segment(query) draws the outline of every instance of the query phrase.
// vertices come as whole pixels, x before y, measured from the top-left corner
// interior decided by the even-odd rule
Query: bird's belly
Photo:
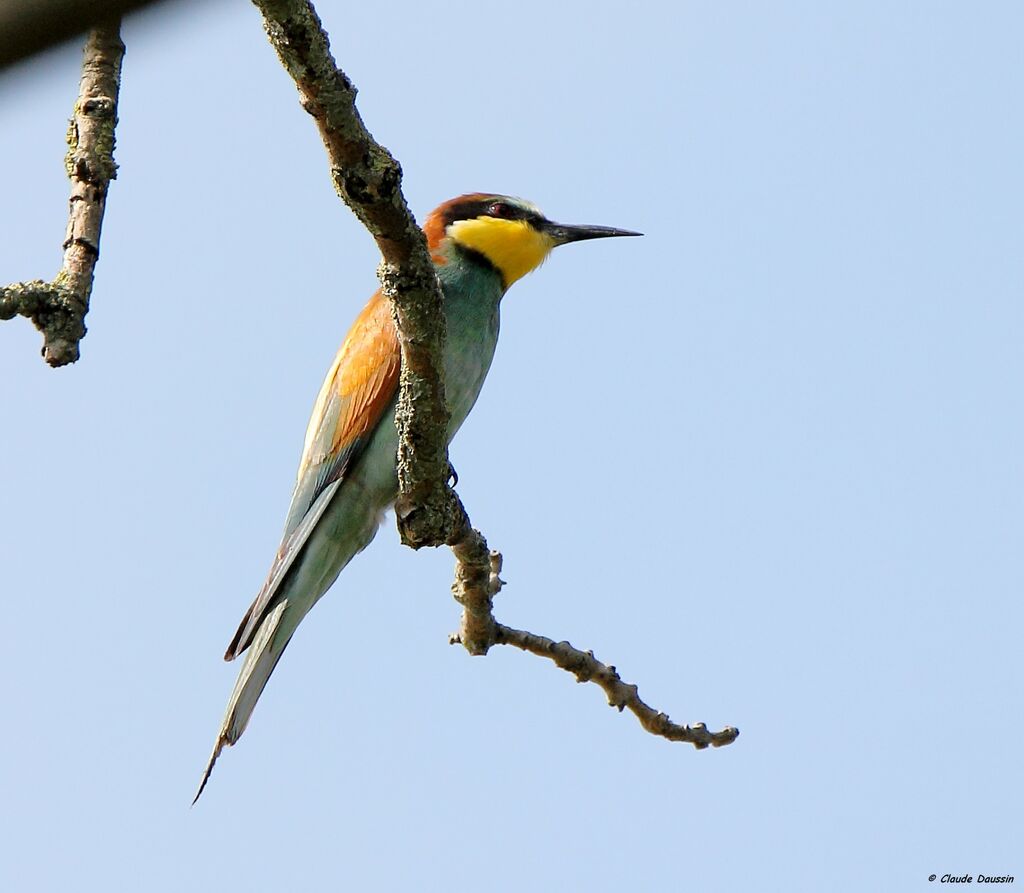
[[[495,307],[495,314],[481,325],[469,327],[450,326],[445,355],[445,387],[446,399],[451,417],[449,425],[449,442],[453,438],[473,407],[479,395],[493,359],[498,333],[498,319]]]
[[[396,466],[398,435],[395,423],[396,395],[375,428],[360,458],[347,475],[345,485],[332,502],[322,525],[333,540],[343,531],[350,535],[357,530],[345,556],[338,556],[341,567],[356,552],[368,544],[384,510],[397,497],[398,485]],[[449,442],[465,420],[476,401],[492,361],[498,334],[497,311],[494,315],[474,326],[450,325],[445,354],[445,376],[446,398],[450,413]],[[330,568],[334,575],[342,568]]]
[[[360,457],[346,476],[344,484],[334,498],[306,546],[302,563],[303,591],[312,594],[314,602],[328,589],[351,558],[368,545],[376,533],[384,511],[398,496],[398,484],[396,466],[398,435],[395,423],[396,395],[376,426]],[[477,399],[492,361],[498,333],[497,312],[493,317],[476,326],[450,326],[445,355],[446,400],[450,411],[449,442],[465,420]]]

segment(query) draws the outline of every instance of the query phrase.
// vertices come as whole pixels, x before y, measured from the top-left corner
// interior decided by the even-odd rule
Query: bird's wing
[[[256,630],[273,607],[274,597],[282,581],[343,481],[345,474],[360,454],[397,389],[400,370],[400,349],[388,303],[378,291],[357,318],[341,347],[321,388],[307,430],[304,448],[283,538],[266,581],[242,621],[225,654],[227,661],[235,658],[250,645]]]

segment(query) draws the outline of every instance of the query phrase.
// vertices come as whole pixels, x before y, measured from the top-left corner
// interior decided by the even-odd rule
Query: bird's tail
[[[294,628],[284,636],[278,635],[282,617],[288,605],[288,599],[283,599],[264,619],[247,652],[246,658],[231,695],[217,739],[192,804],[198,801],[208,781],[216,761],[224,747],[233,745],[243,733],[254,708],[289,641]]]

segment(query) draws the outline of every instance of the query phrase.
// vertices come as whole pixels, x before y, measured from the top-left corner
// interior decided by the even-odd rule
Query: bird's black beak
[[[643,233],[610,227],[585,225],[568,225],[545,221],[543,225],[543,231],[553,239],[557,245],[578,241],[621,236],[641,236]]]

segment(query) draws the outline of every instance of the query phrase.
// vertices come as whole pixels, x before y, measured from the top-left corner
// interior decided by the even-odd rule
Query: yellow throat
[[[552,237],[537,230],[525,220],[513,220],[482,216],[453,222],[447,229],[447,236],[461,246],[478,252],[488,259],[501,274],[506,289],[542,263],[556,244]]]

